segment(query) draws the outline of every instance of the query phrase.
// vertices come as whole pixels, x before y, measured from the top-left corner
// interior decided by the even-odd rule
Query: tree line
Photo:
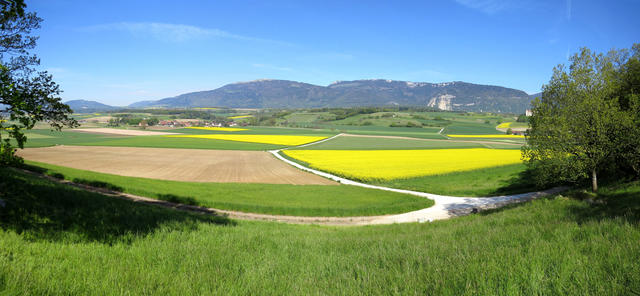
[[[593,192],[598,191],[598,176],[604,176],[608,179],[634,178],[640,175],[640,44],[634,44],[630,49],[612,50],[605,54],[593,52],[587,48],[583,48],[571,57],[569,66],[559,65],[554,68],[552,77],[548,84],[544,85],[541,98],[534,100],[532,104],[533,115],[529,118],[530,128],[526,134],[526,144],[523,148],[522,153],[539,184],[550,184],[560,182],[583,182],[590,179]]]

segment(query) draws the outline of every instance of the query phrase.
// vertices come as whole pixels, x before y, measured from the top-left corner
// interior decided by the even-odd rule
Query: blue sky
[[[263,78],[286,79],[327,86],[334,81],[376,78],[425,82],[463,81],[512,87],[534,94],[549,80],[554,66],[564,62],[583,45],[601,53],[612,48],[628,48],[635,42],[640,42],[640,0],[602,1],[455,0],[445,1],[116,1],[27,0],[28,8],[44,19],[36,52],[41,59],[41,66],[52,74],[63,90],[63,100],[88,99],[114,105],[126,105],[137,101],[159,99],[193,91],[214,89],[229,83]]]

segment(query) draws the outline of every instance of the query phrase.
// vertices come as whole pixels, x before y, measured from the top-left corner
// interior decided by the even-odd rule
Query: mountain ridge
[[[154,107],[177,108],[207,107],[250,108],[307,108],[385,106],[406,106],[429,107],[452,111],[522,113],[530,107],[530,101],[535,97],[520,90],[499,86],[477,84],[459,81],[437,83],[404,81],[383,79],[367,79],[343,81],[336,81],[326,86],[288,80],[268,79],[230,83],[215,89],[186,93],[162,99],[141,101],[130,104],[127,108],[145,108]]]

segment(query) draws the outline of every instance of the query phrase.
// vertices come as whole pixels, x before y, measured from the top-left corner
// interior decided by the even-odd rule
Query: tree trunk
[[[592,171],[592,190],[595,194],[597,192],[598,188],[597,181],[597,177],[596,170],[595,167]]]

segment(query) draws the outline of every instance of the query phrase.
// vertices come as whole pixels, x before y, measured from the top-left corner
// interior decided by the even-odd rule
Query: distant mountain
[[[295,108],[373,106],[425,106],[437,108],[442,110],[523,113],[529,106],[531,99],[528,94],[519,90],[497,86],[481,85],[463,82],[433,83],[398,81],[377,79],[369,80],[339,81],[326,86],[321,86],[292,81],[263,79],[247,82],[232,83],[213,90],[189,93],[156,101],[137,102],[129,106],[138,108],[145,107],[220,107],[243,108]]]
[[[530,99],[533,100],[536,98],[541,98],[542,96],[542,92],[538,92],[540,93],[537,93],[529,95]]]
[[[88,113],[105,111],[109,111],[119,109],[118,107],[111,106],[94,101],[82,100],[71,100],[64,103],[69,105],[75,113]]]

